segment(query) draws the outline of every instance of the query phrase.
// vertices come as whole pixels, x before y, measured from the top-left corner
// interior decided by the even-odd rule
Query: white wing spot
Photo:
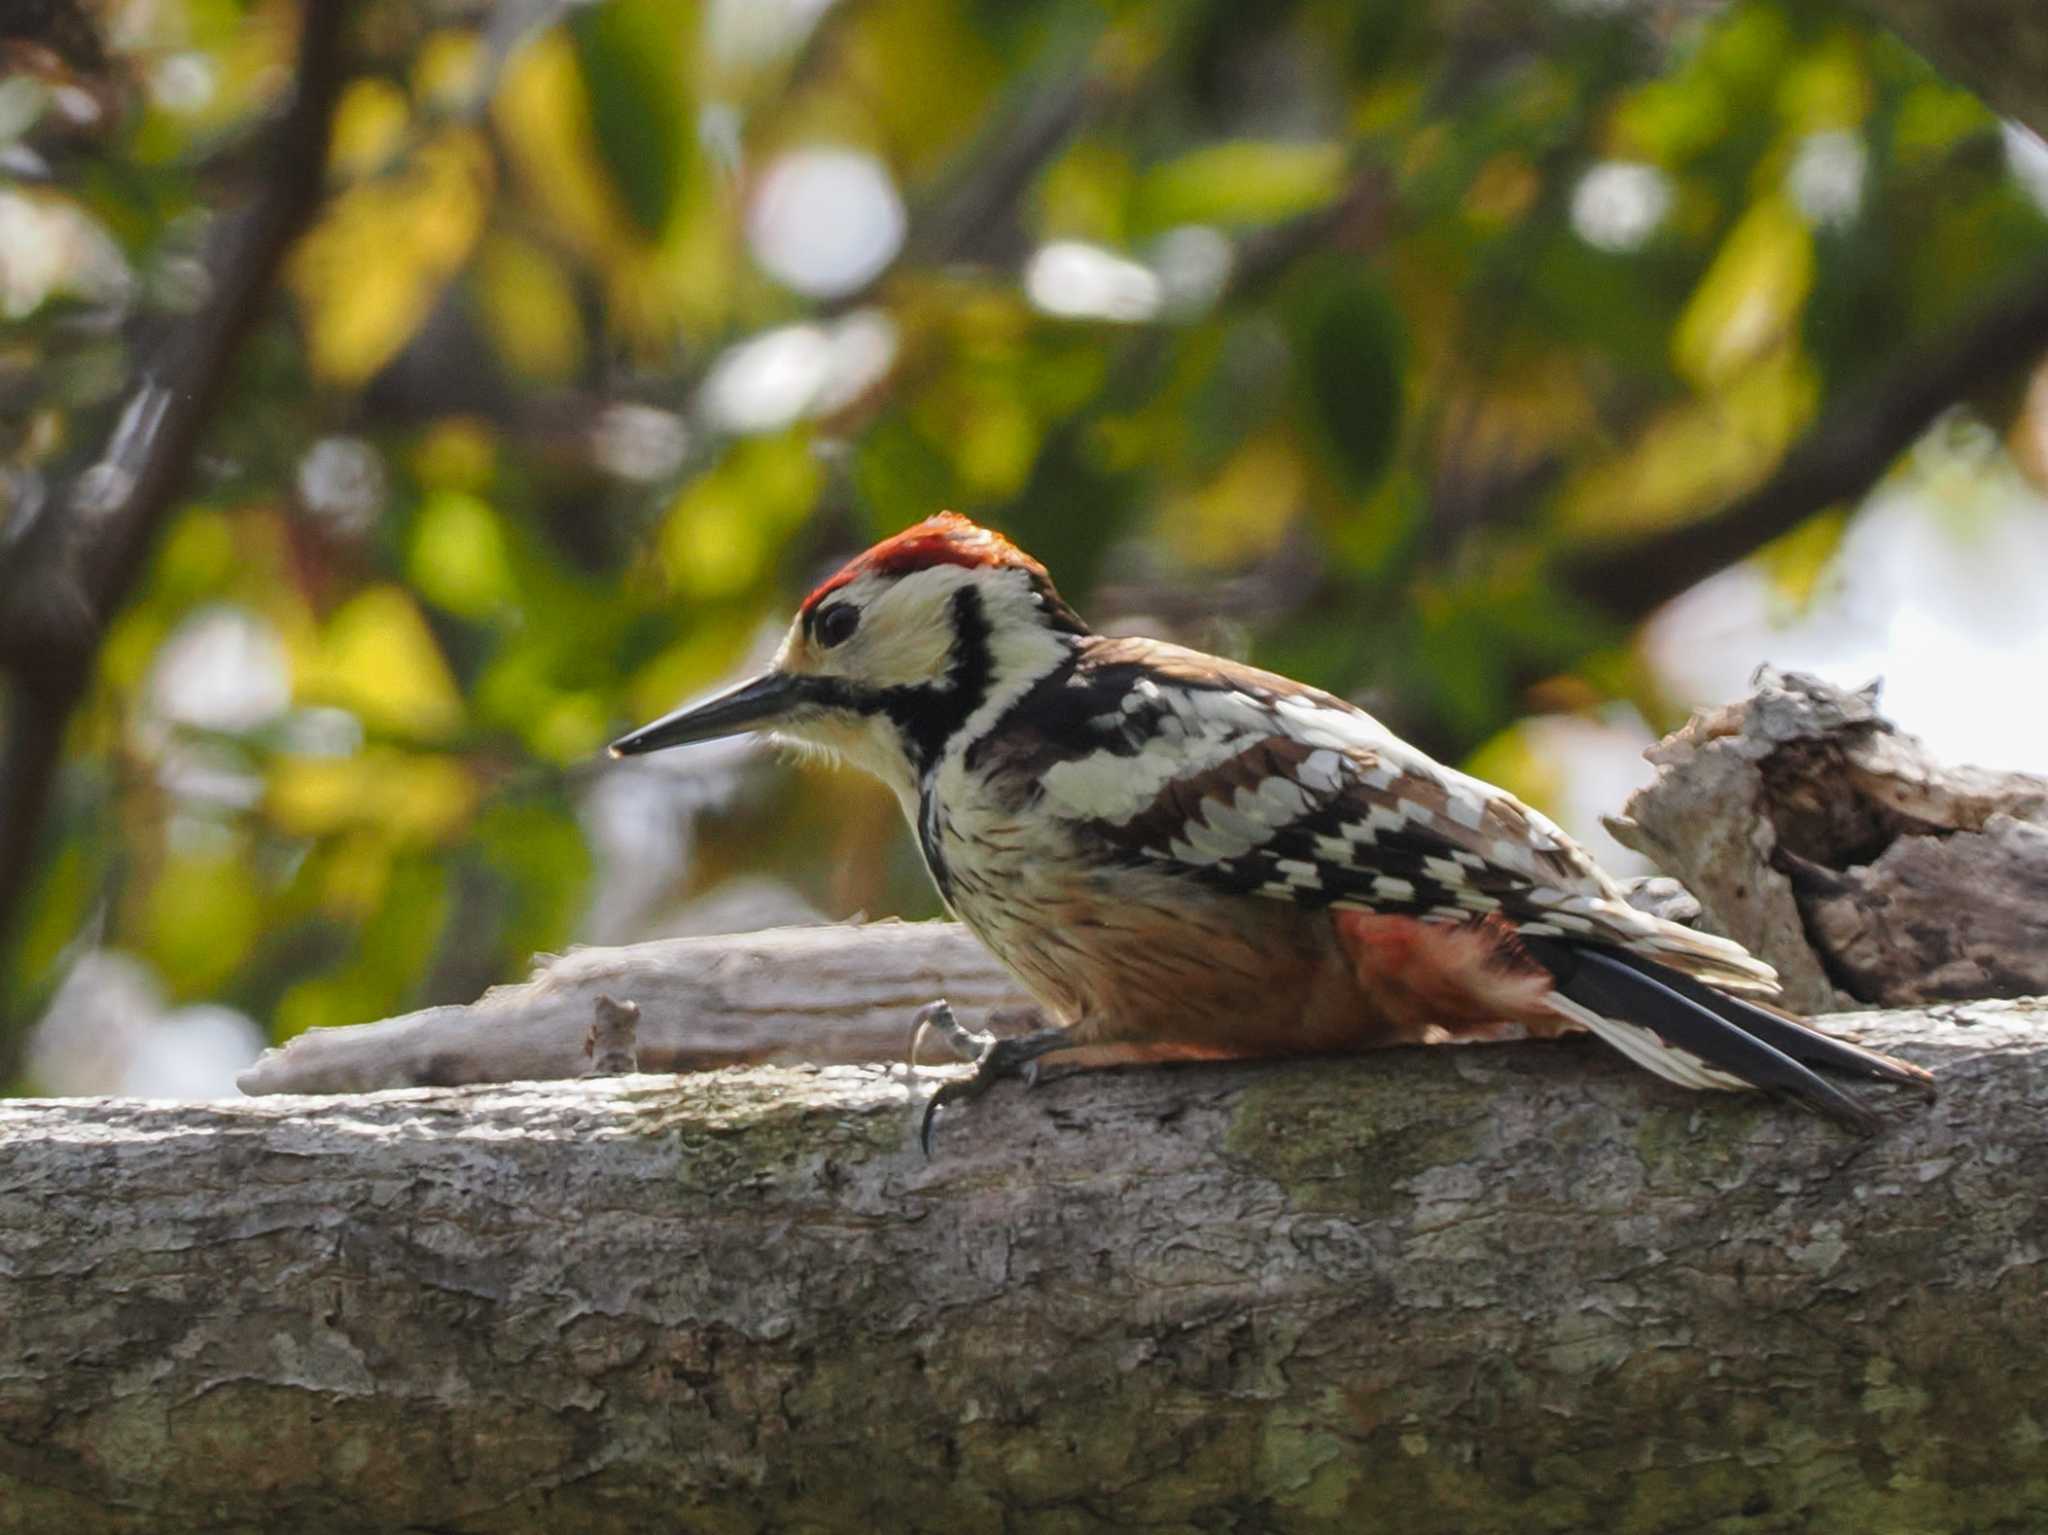
[[[1464,867],[1451,858],[1429,856],[1424,858],[1424,872],[1431,878],[1455,890],[1464,884],[1466,875]]]
[[[1487,808],[1484,803],[1462,787],[1453,785],[1447,796],[1446,811],[1452,821],[1477,831],[1484,818]]]
[[[1181,776],[1203,771],[1235,756],[1244,748],[1241,740],[1208,738],[1186,742],[1162,734],[1147,741],[1144,749],[1129,758],[1099,752],[1055,764],[1042,779],[1048,796],[1078,816],[1122,825],[1151,805],[1163,788]]]
[[[1226,831],[1215,828],[1206,822],[1192,822],[1184,828],[1186,841],[1206,856],[1196,861],[1207,862],[1220,862],[1241,856],[1255,845],[1257,838],[1236,836]]]
[[[1383,899],[1395,901],[1409,901],[1415,898],[1415,887],[1409,880],[1380,874],[1372,879],[1372,888],[1375,895]]]
[[[1300,786],[1286,778],[1268,778],[1254,790],[1240,788],[1235,796],[1236,806],[1241,812],[1263,820],[1271,827],[1293,821],[1309,807],[1308,798]]]
[[[1273,711],[1287,733],[1296,739],[1318,747],[1334,748],[1340,751],[1362,749],[1373,751],[1398,742],[1383,724],[1365,712],[1339,708],[1300,697],[1281,697],[1273,706]]]
[[[1344,759],[1336,750],[1318,749],[1310,754],[1295,770],[1296,780],[1312,792],[1323,793],[1335,792],[1342,784]]]
[[[1283,873],[1291,884],[1319,889],[1322,883],[1321,871],[1312,863],[1294,859],[1277,859],[1274,866],[1277,872]]]
[[[1266,841],[1270,828],[1258,818],[1220,800],[1204,800],[1202,807],[1204,821],[1219,834],[1242,843],[1241,851],[1248,851]]]
[[[1369,829],[1368,840],[1376,841],[1380,830],[1398,832],[1408,828],[1411,818],[1405,814],[1401,805],[1393,807],[1374,805],[1368,812],[1365,824]]]

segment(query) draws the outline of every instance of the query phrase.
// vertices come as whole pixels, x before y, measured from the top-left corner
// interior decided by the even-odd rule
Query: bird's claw
[[[1073,1042],[1063,1029],[1050,1028],[1023,1035],[1003,1037],[976,1033],[959,1024],[942,1001],[920,1011],[918,1033],[928,1026],[936,1028],[976,1067],[972,1075],[942,1083],[927,1101],[921,1121],[919,1139],[927,1158],[931,1153],[931,1138],[937,1110],[947,1103],[978,1098],[997,1082],[1006,1078],[1019,1078],[1030,1088],[1039,1081],[1039,1058],[1050,1051],[1070,1046]],[[943,1021],[934,1013],[944,1008]]]

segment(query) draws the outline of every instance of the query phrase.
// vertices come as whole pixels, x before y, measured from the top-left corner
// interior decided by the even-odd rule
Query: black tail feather
[[[1743,1017],[1731,1018],[1671,983],[1686,980],[1662,966],[1637,967],[1613,950],[1524,935],[1526,951],[1552,973],[1558,992],[1595,1013],[1650,1029],[1669,1045],[1759,1089],[1789,1097],[1858,1132],[1870,1134],[1882,1127],[1882,1120],[1868,1105],[1821,1077]],[[1788,1022],[1767,1014],[1781,1035]]]
[[[1704,982],[1648,958],[1626,951],[1612,951],[1609,957],[1643,973],[1806,1065],[1826,1067],[1866,1078],[1918,1088],[1933,1097],[1933,1075],[1922,1068],[1833,1037],[1740,996],[1722,992]]]

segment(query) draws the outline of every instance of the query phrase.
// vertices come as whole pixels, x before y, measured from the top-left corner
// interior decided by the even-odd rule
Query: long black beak
[[[786,714],[805,698],[804,679],[776,671],[770,671],[696,703],[677,710],[609,744],[609,754],[616,758],[742,733],[766,725]]]

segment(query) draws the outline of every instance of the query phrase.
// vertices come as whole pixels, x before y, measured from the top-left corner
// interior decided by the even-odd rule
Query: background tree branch
[[[12,682],[0,759],[0,954],[8,950],[37,866],[33,853],[44,826],[67,722],[88,688],[100,641],[143,569],[158,533],[189,483],[194,455],[228,391],[240,347],[265,311],[284,257],[322,200],[331,113],[346,74],[342,37],[346,0],[305,0],[291,97],[273,132],[250,205],[223,224],[209,272],[209,298],[169,339],[130,397],[100,460],[0,551],[0,665]],[[16,1075],[22,1020],[0,1019],[0,1082]]]
[[[1859,498],[1874,486],[1912,443],[1946,410],[2048,354],[2048,265],[2025,275],[1963,324],[1910,350],[1876,379],[1829,410],[1818,424],[1798,441],[1763,484],[1719,509],[1647,538],[1575,551],[1562,563],[1561,579],[1576,596],[1618,620],[1632,623],[1718,570],[1741,560],[1831,505]]]
[[[2048,12],[2038,6],[2005,3],[2001,0],[1858,0],[1859,8],[1892,29],[1942,73],[1975,91],[1994,109],[2027,125],[2036,133],[2048,137]]]
[[[1993,1529],[2048,1519],[2048,1458],[2029,1431],[2048,1315],[2038,1264],[2048,1240],[2048,1011],[1998,1003],[1846,1020],[1858,1037],[1936,1067],[1943,1096],[1930,1108],[1894,1094],[1886,1134],[1860,1142],[1781,1105],[1670,1089],[1588,1044],[1394,1051],[1368,1061],[1101,1073],[1000,1092],[942,1120],[935,1161],[915,1152],[906,1085],[874,1069],[826,1068],[179,1106],[103,1101],[0,1103],[0,1359],[0,1530],[413,1530],[1333,1528],[1401,1513],[1415,1531]]]

